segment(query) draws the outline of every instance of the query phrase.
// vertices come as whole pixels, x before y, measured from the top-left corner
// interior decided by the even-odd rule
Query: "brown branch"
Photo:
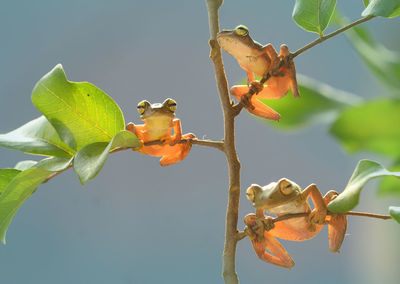
[[[305,51],[323,42],[328,39],[333,37],[353,27],[369,20],[376,16],[367,16],[367,17],[360,19],[341,28],[327,35],[321,37],[311,42],[294,52],[287,56],[282,60],[280,65],[272,70],[263,77],[260,81],[261,84],[264,84],[270,78],[272,74],[276,73],[285,63],[293,59]],[[242,96],[242,99],[238,103],[233,106],[235,116],[237,116],[246,105],[252,96],[257,94],[257,90],[253,88],[250,88],[248,93]]]
[[[357,216],[373,218],[385,220],[391,219],[393,218],[389,215],[378,214],[365,212],[349,211],[345,213],[337,213],[328,211],[326,215],[330,215],[343,214],[353,216]],[[311,213],[300,213],[286,214],[272,219],[272,223],[274,223],[294,218],[307,217]],[[239,231],[236,236],[238,241],[243,239],[248,235],[243,231]]]
[[[222,273],[225,283],[234,284],[238,284],[239,282],[237,274],[235,270],[235,261],[237,241],[236,235],[238,230],[237,228],[240,190],[240,164],[237,156],[235,144],[235,134],[234,123],[235,113],[231,105],[230,100],[227,81],[223,65],[221,50],[216,40],[216,37],[219,30],[218,10],[223,1],[221,0],[206,0],[208,13],[210,36],[209,45],[210,43],[210,57],[213,63],[217,86],[223,112],[224,124],[224,148],[229,170],[229,182],[228,201],[226,215],[225,240],[223,255],[223,264]]]

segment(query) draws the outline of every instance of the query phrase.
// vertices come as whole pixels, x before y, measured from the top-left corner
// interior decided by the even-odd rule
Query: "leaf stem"
[[[289,55],[291,60],[305,51],[323,42],[328,39],[337,35],[353,27],[369,20],[375,17],[371,15],[360,19],[341,28],[331,33],[321,37],[304,46],[296,51],[290,55]]]

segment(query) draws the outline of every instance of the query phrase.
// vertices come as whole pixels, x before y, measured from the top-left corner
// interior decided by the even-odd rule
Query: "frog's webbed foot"
[[[331,252],[334,252],[338,253],[345,236],[347,228],[347,216],[344,214],[336,214],[328,217],[328,225],[329,241],[329,245]],[[326,204],[327,204],[338,196],[338,192],[331,190],[323,197]]]
[[[250,81],[249,87],[249,91],[254,92],[252,93],[257,94],[263,90],[264,86],[261,82],[257,81],[252,81],[251,83]]]
[[[308,222],[313,225],[317,224],[318,225],[324,225],[326,224],[325,219],[327,214],[327,210],[321,209],[323,210],[320,210],[314,209],[310,214],[308,218]]]
[[[245,231],[244,229],[245,232],[248,236],[250,240],[256,240],[262,242],[264,239],[264,225],[262,221],[263,219],[258,217],[253,213],[246,215],[244,219],[244,223],[246,224]]]

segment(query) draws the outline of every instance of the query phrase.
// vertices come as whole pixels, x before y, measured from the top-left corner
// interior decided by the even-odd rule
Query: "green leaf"
[[[342,193],[341,193],[333,200],[328,204],[328,210],[334,212],[343,213],[347,212],[351,210],[358,204],[359,200],[360,192],[365,183],[371,179],[382,176],[394,176],[400,178],[400,172],[391,172],[386,169],[380,164],[374,161],[368,160],[361,160],[358,164],[353,173],[348,183]]]
[[[400,15],[400,0],[371,0],[368,5],[362,13],[363,18],[364,17],[371,16],[379,16],[391,18]]]
[[[394,194],[400,195],[400,180],[396,178],[390,176],[388,177],[383,178],[380,184],[378,193],[381,195]],[[398,160],[390,170],[396,172],[400,172],[400,160]]]
[[[325,84],[321,83],[299,74],[298,77],[298,84],[301,97],[299,98],[294,98],[290,92],[283,98],[275,100],[259,100],[267,105],[281,114],[281,119],[278,123],[264,119],[259,119],[266,122],[277,128],[290,130],[296,127],[300,127],[315,121],[327,120],[329,121],[335,118],[340,110],[346,107],[354,105],[362,101],[360,98],[354,95],[334,88]]]
[[[367,7],[370,1],[368,0],[363,0],[364,6]]]
[[[323,31],[325,30],[329,23],[336,6],[336,0],[296,0],[293,12],[292,17],[297,24],[306,31],[318,33],[321,36],[323,36]]]
[[[368,30],[361,26],[356,26],[349,30],[345,34],[352,45],[371,72],[395,94],[400,96],[400,56],[399,54],[388,49],[378,42],[373,39]],[[337,12],[335,18],[340,26],[344,26],[350,23],[338,14]]]
[[[0,239],[5,245],[5,238],[7,230],[9,225],[16,213],[19,208],[26,199],[29,198],[36,189],[52,172],[37,168],[30,168],[16,175],[10,182],[6,187],[0,196]]]
[[[120,108],[110,97],[97,87],[89,83],[85,82],[76,83],[68,81],[61,65],[59,64],[47,74],[36,84],[32,93],[32,100],[34,104],[46,117],[54,127],[61,138],[64,141],[74,150],[78,151],[86,145],[98,142],[109,142],[115,134],[124,129],[124,119]]]
[[[390,99],[382,99],[369,102],[344,110],[337,120],[332,126],[330,130],[333,135],[340,140],[342,146],[350,152],[354,152],[362,150],[366,150],[393,157],[400,157],[400,100]]]
[[[117,133],[109,143],[101,142],[90,144],[82,148],[76,155],[74,159],[74,170],[78,175],[81,182],[83,184],[89,180],[93,179],[99,173],[103,167],[108,157],[109,152],[117,148],[135,148],[141,146],[140,142],[136,136],[136,135],[131,132],[127,131],[122,131]]]
[[[15,176],[21,172],[20,170],[14,169],[0,169],[0,195]]]
[[[0,146],[10,149],[25,152],[25,153],[41,155],[63,157],[69,157],[73,156],[75,152],[69,148],[67,144],[62,141],[53,127],[43,115],[6,134],[0,134]]]
[[[15,169],[22,171],[26,170],[27,169],[32,167],[37,164],[37,161],[29,160],[24,160],[26,161],[21,161],[16,164],[14,168]]]
[[[392,219],[393,219],[399,223],[400,223],[400,207],[398,207],[390,206],[389,209],[389,214],[391,215]]]

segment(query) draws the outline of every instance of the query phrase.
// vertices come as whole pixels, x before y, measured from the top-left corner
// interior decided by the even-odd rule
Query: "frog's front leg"
[[[290,255],[284,248],[268,231],[264,231],[262,239],[256,237],[254,238],[251,237],[251,232],[249,235],[254,249],[258,257],[262,260],[269,263],[275,264],[275,265],[290,269],[294,266],[294,262]],[[253,228],[256,226],[257,218],[255,214],[248,214],[244,219],[244,223],[246,224],[247,228],[253,231],[252,227]]]
[[[311,225],[317,224],[322,225],[326,224],[325,223],[325,219],[327,212],[327,207],[321,193],[315,184],[311,184],[303,191],[301,195],[301,199],[305,201],[310,196],[314,205],[314,209],[310,214],[308,220],[311,224]],[[312,229],[314,227],[313,226],[310,228]]]
[[[182,132],[181,123],[180,119],[175,118],[172,122],[173,124],[173,132],[174,132],[172,136],[171,137],[170,145],[172,146],[179,142],[182,138]]]
[[[135,125],[134,123],[130,122],[125,126],[125,128],[126,130],[131,132],[135,134],[141,142],[142,146],[143,145],[145,125]]]
[[[291,59],[287,61],[281,69],[280,71],[284,72],[286,77],[293,94],[294,97],[300,97],[300,95],[298,89],[297,81],[296,76],[296,71],[293,59]],[[283,44],[280,48],[280,57],[282,61],[286,58],[291,54],[287,46]]]

